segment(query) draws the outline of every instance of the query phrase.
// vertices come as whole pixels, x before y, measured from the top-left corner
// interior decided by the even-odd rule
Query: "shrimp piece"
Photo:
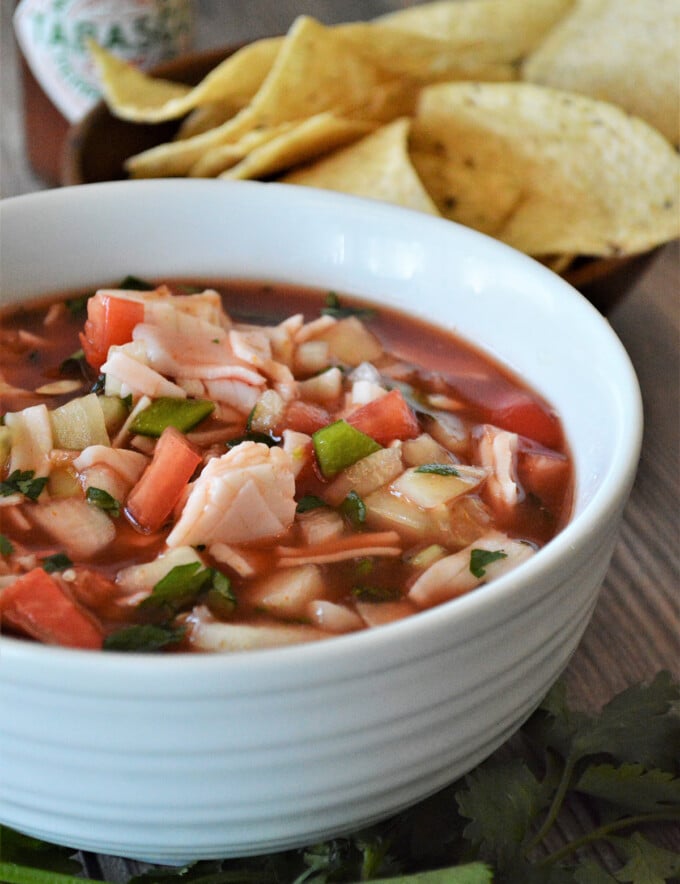
[[[420,608],[428,608],[464,594],[482,584],[516,567],[535,553],[533,545],[512,539],[500,532],[492,532],[459,551],[436,561],[419,576],[408,592],[408,598]],[[496,554],[495,558],[484,564],[475,563],[475,555],[481,554],[482,560],[485,553]]]
[[[517,471],[519,438],[517,434],[486,424],[482,429],[481,434],[477,440],[478,455],[481,465],[490,469],[491,473],[487,480],[486,487],[492,506],[502,514],[508,512],[524,499],[524,491],[519,482]]]
[[[241,443],[220,457],[211,459],[192,486],[178,521],[167,538],[167,546],[212,544],[217,542],[236,544],[277,537],[282,534],[292,525],[295,515],[295,480],[290,456],[280,448],[269,448],[266,444],[247,441]]]

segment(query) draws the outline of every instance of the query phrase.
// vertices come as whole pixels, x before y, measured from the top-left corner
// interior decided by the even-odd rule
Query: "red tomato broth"
[[[432,420],[419,411],[429,396],[452,402],[465,426],[491,424],[516,435],[516,477],[524,493],[511,509],[495,509],[492,526],[539,549],[569,521],[573,492],[573,469],[559,419],[548,404],[501,365],[451,333],[397,311],[342,294],[341,306],[372,312],[363,322],[386,351],[378,366],[387,388],[401,390],[421,430]],[[68,294],[6,313],[0,321],[1,348],[0,369],[7,385],[27,392],[3,391],[0,398],[3,415],[43,402],[51,410],[75,396],[84,396],[97,380],[97,371],[78,360],[64,369],[63,363],[79,350],[85,311],[53,308],[51,324],[44,326],[45,314],[50,305],[81,297],[83,293]],[[117,604],[115,576],[120,569],[155,558],[163,549],[172,525],[150,533],[139,532],[123,512],[116,522],[116,538],[105,549],[75,563],[69,582],[56,575],[65,594],[108,635],[127,623],[157,623],[158,612]],[[445,526],[426,538],[406,527],[401,537],[402,555],[370,555],[370,551],[335,563],[317,564],[324,584],[323,600],[354,611],[363,604],[387,611],[395,602],[399,617],[420,609],[408,596],[408,588],[420,572],[410,563],[422,553],[451,541],[451,531]],[[191,288],[219,290],[228,315],[237,323],[274,325],[300,312],[308,323],[318,318],[327,293],[295,286],[210,280],[191,281]],[[251,589],[252,581],[215,557],[210,549],[199,550],[204,564],[228,576],[237,604],[228,622],[248,624],[308,624],[307,616],[262,607]],[[239,545],[260,582],[276,569],[276,549],[306,545],[301,538],[303,515],[278,536],[259,542]],[[294,398],[286,407],[292,429],[311,435],[337,416],[342,399],[321,403]],[[18,551],[29,554],[57,548],[54,539],[39,526],[24,530],[9,522],[0,529]],[[295,479],[295,500],[324,496],[329,484],[312,455]],[[488,482],[472,494],[466,494],[461,509],[462,525],[470,525],[491,502]],[[82,386],[76,393],[47,395],[30,392],[59,378],[81,380]],[[474,458],[475,435],[469,433],[451,461],[471,462]],[[357,526],[362,537],[388,529],[370,520]],[[207,433],[224,427],[219,417],[212,416],[202,421],[199,429]],[[27,570],[10,556],[5,558],[4,571],[11,574]],[[229,432],[236,440],[249,430],[245,414],[240,424]],[[203,456],[223,454],[225,444],[204,445]],[[467,543],[464,532],[444,553],[451,555]],[[187,282],[174,280],[167,284],[175,294],[184,293]],[[354,517],[337,506],[329,509],[341,513],[345,532]],[[168,650],[197,650],[186,641],[167,645]],[[361,420],[360,428],[371,432],[371,417]],[[28,500],[19,505],[22,510],[41,505]],[[274,427],[271,436],[280,442],[281,427]],[[303,371],[295,376],[307,380],[315,374]],[[0,478],[7,479],[8,466],[1,467]],[[4,625],[12,632],[13,620],[8,616]],[[373,618],[367,615],[361,627],[367,627]],[[95,368],[104,360],[98,353]]]

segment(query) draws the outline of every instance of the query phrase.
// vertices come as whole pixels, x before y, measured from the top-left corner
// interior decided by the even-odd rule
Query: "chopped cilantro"
[[[66,306],[71,315],[77,317],[85,313],[90,294],[70,298],[65,301]]]
[[[79,349],[73,353],[60,363],[59,370],[61,374],[75,370],[81,370],[85,358],[83,349]]]
[[[43,569],[48,573],[60,572],[72,567],[73,563],[65,553],[57,553],[41,559]]]
[[[370,308],[359,308],[342,306],[338,294],[332,291],[327,293],[325,300],[325,306],[320,310],[321,314],[331,316],[337,319],[346,318],[352,316],[363,319],[370,319],[375,315],[375,311]]]
[[[196,561],[174,567],[154,586],[151,594],[140,602],[138,606],[141,610],[159,613],[170,619],[181,610],[191,606],[201,593],[216,590],[213,600],[219,595],[226,599],[230,590],[228,578],[213,568],[205,568],[200,562]]]
[[[208,591],[206,597],[206,604],[213,615],[219,619],[228,619],[237,607],[237,600],[232,590],[230,581],[228,577],[220,572],[213,570],[212,579],[212,585]]]
[[[91,486],[86,490],[86,497],[87,501],[93,504],[113,517],[117,519],[120,515],[120,503],[109,493],[102,489]]]
[[[146,653],[158,651],[167,646],[181,641],[186,631],[183,627],[172,627],[165,625],[147,625],[134,625],[123,628],[106,637],[103,643],[103,649],[109,651],[142,652]]]
[[[226,442],[227,447],[230,449],[245,441],[251,441],[265,444],[270,447],[277,445],[280,440],[278,437],[264,433],[252,431],[250,431],[238,437],[231,439]]]
[[[476,548],[471,551],[470,560],[470,570],[473,575],[478,578],[485,576],[486,572],[486,567],[493,562],[506,558],[507,554],[502,551],[492,551]]]
[[[358,585],[352,588],[352,595],[359,600],[365,602],[376,603],[396,601],[403,597],[399,589],[368,585]]]
[[[134,275],[126,275],[121,281],[118,287],[123,290],[140,291],[151,291],[155,289],[156,285]]]
[[[7,556],[11,555],[14,550],[13,544],[11,542],[5,535],[0,534],[0,555]]]
[[[20,493],[31,500],[37,500],[44,488],[47,482],[47,477],[39,477],[35,478],[35,473],[31,470],[23,471],[15,470],[2,482],[0,482],[0,495],[5,496],[9,496],[13,494]]]
[[[326,502],[318,496],[312,495],[305,495],[297,502],[296,512],[303,513],[318,508],[327,506]]]
[[[360,496],[352,489],[347,495],[340,506],[340,509],[342,513],[354,527],[359,527],[365,523],[366,517],[366,507]]]
[[[105,374],[100,374],[90,389],[90,392],[96,394],[101,393],[105,390],[106,378]]]
[[[428,463],[419,466],[415,468],[414,472],[419,473],[458,477],[460,474],[459,470],[450,464]]]

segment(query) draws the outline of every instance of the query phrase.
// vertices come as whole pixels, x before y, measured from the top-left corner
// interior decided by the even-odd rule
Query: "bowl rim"
[[[230,676],[245,671],[262,676],[261,691],[269,690],[266,680],[273,671],[285,671],[289,683],[308,684],[316,680],[331,680],[335,662],[360,661],[365,650],[383,656],[399,648],[404,665],[421,651],[403,653],[405,636],[416,649],[420,639],[433,629],[442,630],[451,618],[472,619],[485,608],[493,608],[553,570],[577,545],[584,544],[602,522],[616,522],[634,481],[642,440],[643,414],[640,390],[630,358],[609,323],[583,295],[539,262],[488,236],[455,223],[385,203],[328,191],[249,181],[220,182],[220,186],[255,194],[266,189],[274,202],[310,201],[319,205],[370,209],[373,216],[402,216],[405,222],[416,217],[423,229],[449,228],[452,236],[468,240],[512,260],[553,288],[558,287],[567,309],[580,311],[609,342],[620,380],[617,393],[619,408],[625,411],[629,434],[619,434],[606,475],[592,498],[538,554],[517,568],[475,591],[423,611],[414,616],[381,627],[297,645],[228,653],[157,655],[136,652],[101,653],[41,644],[0,634],[0,655],[5,663],[28,664],[43,673],[45,664],[53,665],[61,672],[82,672],[82,660],[89,661],[83,680],[93,692],[119,676],[129,688],[131,672],[160,686],[173,680],[166,677],[188,669],[195,674],[223,676],[227,666]],[[95,199],[110,194],[136,193],[181,189],[216,189],[213,181],[178,179],[157,179],[146,182],[117,181],[74,186],[13,197],[0,201],[0,231],[13,212],[63,200],[77,200],[86,195]],[[243,691],[258,690],[251,681]],[[215,686],[208,682],[206,690],[213,691]]]

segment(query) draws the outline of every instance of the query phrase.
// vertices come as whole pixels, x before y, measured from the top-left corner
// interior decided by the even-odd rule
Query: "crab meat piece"
[[[205,606],[198,606],[183,620],[188,632],[188,641],[195,650],[217,652],[236,652],[276,647],[312,641],[327,637],[327,633],[322,630],[306,625],[279,623],[260,623],[256,625],[222,622],[216,620]]]
[[[217,542],[236,544],[277,537],[292,525],[296,511],[294,473],[289,455],[280,448],[271,448],[264,444],[247,441],[241,443],[222,456],[211,459],[201,474],[193,484],[178,521],[168,536],[167,546],[211,544]]]
[[[228,334],[219,327],[188,317],[182,317],[181,329],[168,325],[140,324],[135,327],[133,334],[134,343],[142,346],[150,366],[161,374],[177,378],[204,378],[235,377],[251,383],[262,383],[261,375],[235,356],[231,347]]]
[[[124,345],[120,347],[111,347],[106,361],[101,367],[101,372],[106,375],[106,394],[110,395],[118,393],[124,398],[128,393],[132,393],[135,398],[145,395],[153,398],[163,397],[186,398],[186,392],[176,384],[168,380],[158,371],[134,357],[127,349],[128,345]]]
[[[106,491],[119,501],[124,500],[128,492],[140,477],[148,462],[148,457],[140,452],[124,449],[117,449],[102,445],[91,445],[84,449],[72,463],[79,475],[80,482],[84,490],[91,487]]]
[[[205,381],[204,385],[207,396],[212,400],[229,406],[242,415],[249,415],[260,397],[262,388],[236,379],[226,378],[220,378]]]
[[[491,532],[458,552],[438,560],[423,572],[411,587],[407,597],[420,608],[427,608],[464,594],[482,584],[487,582],[516,567],[534,554],[535,550],[530,544],[512,539],[500,532]],[[484,562],[484,554],[491,554],[491,558]],[[481,563],[474,560],[481,555]]]
[[[361,617],[355,612],[342,605],[325,600],[313,600],[307,606],[307,615],[312,622],[320,628],[328,632],[339,634],[363,629],[365,625]]]
[[[163,312],[159,314],[159,308],[164,311],[171,308],[181,315],[177,322],[184,322],[184,317],[191,316],[210,324],[226,329],[231,326],[231,320],[224,311],[221,297],[219,293],[212,289],[207,289],[202,292],[189,295],[172,295],[167,291],[167,298],[145,300],[145,322],[155,322],[159,321],[157,317],[167,315]]]
[[[478,458],[482,466],[489,468],[491,472],[487,480],[486,488],[492,505],[501,512],[512,509],[524,499],[524,492],[519,482],[517,471],[519,438],[517,434],[486,424],[477,439]]]

